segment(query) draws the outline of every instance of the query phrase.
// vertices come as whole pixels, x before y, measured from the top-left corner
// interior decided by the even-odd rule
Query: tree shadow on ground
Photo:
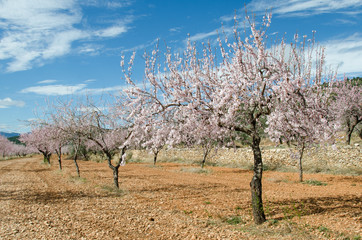
[[[92,199],[106,197],[115,197],[111,192],[103,191],[100,193],[96,193],[88,192],[88,193],[81,191],[39,191],[33,192],[35,191],[13,190],[6,190],[0,192],[0,205],[2,201],[7,201],[12,200],[21,201],[25,204],[44,203],[42,204],[55,203],[59,203],[69,201],[84,199]]]
[[[361,209],[362,205],[362,197],[361,197],[351,195],[347,196],[323,197],[299,199],[297,200],[273,201],[268,201],[264,202],[266,213],[270,218],[278,220],[284,219],[288,219],[292,218],[296,216],[298,217],[311,215],[316,214],[335,214],[352,217],[362,217],[362,213]]]

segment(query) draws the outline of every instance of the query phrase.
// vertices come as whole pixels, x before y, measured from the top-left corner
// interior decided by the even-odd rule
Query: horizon
[[[98,97],[110,93],[114,94],[126,87],[120,65],[121,55],[126,55],[126,62],[132,52],[136,50],[136,60],[133,74],[138,80],[143,78],[143,53],[153,51],[157,41],[164,42],[176,52],[185,49],[187,39],[198,42],[215,41],[220,31],[227,31],[233,27],[235,15],[238,20],[245,18],[245,8],[256,16],[256,20],[261,19],[267,9],[272,9],[272,22],[268,32],[271,36],[284,37],[291,41],[295,33],[312,37],[314,30],[316,42],[326,48],[326,64],[338,69],[339,76],[362,77],[362,26],[360,22],[362,15],[362,1],[352,0],[330,1],[297,0],[292,2],[286,0],[216,1],[196,0],[192,1],[126,0],[118,1],[94,0],[36,1],[14,0],[0,2],[0,72],[2,84],[0,95],[0,131],[22,133],[29,131],[28,121],[38,118],[38,112],[46,106],[45,100],[50,102],[62,98],[70,98],[88,93]]]

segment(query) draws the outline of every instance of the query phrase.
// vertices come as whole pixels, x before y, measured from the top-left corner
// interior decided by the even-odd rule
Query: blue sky
[[[57,98],[68,98],[86,93],[100,95],[109,92],[114,93],[125,86],[120,66],[121,54],[129,55],[136,50],[135,77],[142,78],[142,55],[145,50],[152,50],[157,40],[165,42],[176,51],[184,48],[189,33],[191,40],[200,42],[215,39],[223,24],[225,31],[232,28],[234,15],[243,18],[245,10],[244,5],[259,18],[271,7],[273,15],[269,34],[284,36],[291,40],[295,33],[312,36],[312,29],[316,31],[316,41],[326,47],[327,63],[338,68],[338,73],[350,76],[362,76],[362,0],[253,0],[249,1],[231,0],[113,0],[0,0],[0,131],[27,132],[26,121],[35,118],[34,111],[41,112],[46,100],[51,101]]]

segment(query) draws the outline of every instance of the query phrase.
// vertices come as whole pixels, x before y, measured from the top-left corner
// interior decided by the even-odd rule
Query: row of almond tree
[[[24,145],[14,143],[4,136],[0,135],[0,158],[4,159],[8,157],[18,157],[25,156],[34,152],[37,149],[35,149],[31,147],[27,147]]]
[[[211,146],[230,146],[236,141],[241,141],[251,147],[254,155],[254,174],[250,184],[253,214],[255,223],[262,224],[265,220],[262,197],[262,182],[263,164],[260,146],[261,138],[265,135],[277,143],[284,142],[294,143],[300,151],[300,171],[304,149],[312,144],[317,144],[334,141],[336,134],[344,125],[348,142],[353,131],[361,120],[361,80],[352,81],[347,79],[337,81],[336,73],[326,68],[324,49],[314,42],[314,38],[300,37],[296,34],[294,40],[288,44],[285,39],[269,39],[267,33],[271,20],[271,14],[267,13],[259,24],[247,16],[245,22],[248,27],[241,31],[236,28],[241,24],[235,22],[235,32],[221,34],[216,45],[211,43],[193,43],[189,41],[183,53],[174,53],[167,47],[163,54],[158,45],[153,52],[144,54],[145,63],[144,78],[142,82],[136,81],[131,74],[135,53],[130,58],[127,65],[123,56],[121,60],[121,67],[128,86],[111,101],[96,101],[88,97],[80,101],[61,101],[52,103],[43,120],[35,126],[32,132],[21,136],[21,140],[30,146],[36,147],[48,161],[52,151],[57,153],[61,164],[61,147],[71,144],[77,153],[81,146],[101,152],[106,156],[108,165],[113,170],[114,184],[118,188],[118,170],[125,162],[126,149],[141,147],[154,151],[155,157],[163,146],[187,145],[202,145],[206,156]],[[112,161],[117,153],[120,157],[118,161]]]

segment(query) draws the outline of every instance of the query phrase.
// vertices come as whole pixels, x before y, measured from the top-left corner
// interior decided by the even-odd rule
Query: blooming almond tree
[[[104,102],[100,102],[99,104],[95,104],[93,100],[89,97],[82,103],[81,101],[58,104],[56,114],[53,115],[54,121],[61,127],[66,134],[68,139],[75,144],[76,148],[75,163],[76,161],[78,149],[81,144],[85,145],[89,148],[95,149],[105,154],[107,158],[108,166],[112,169],[114,182],[116,188],[119,188],[118,175],[119,167],[125,164],[125,157],[127,145],[126,142],[130,135],[127,126],[127,121],[121,119],[125,111],[123,107],[118,104],[114,104],[114,106],[109,105]],[[113,158],[118,153],[120,153],[120,160],[114,163]],[[78,176],[79,174],[79,169],[77,166]]]
[[[50,126],[44,125],[43,126],[39,126],[35,128],[29,133],[22,134],[19,139],[22,142],[27,146],[36,148],[39,152],[43,154],[44,159],[44,163],[46,163],[50,164],[50,158],[54,149],[54,143],[50,140],[52,139],[51,135],[52,129]]]
[[[165,123],[164,125],[157,125],[159,126],[151,125],[147,126],[144,128],[140,130],[143,132],[139,133],[138,131],[133,130],[133,135],[131,136],[135,137],[135,134],[141,134],[142,137],[137,139],[144,139],[141,143],[141,147],[145,148],[153,152],[153,164],[156,165],[157,159],[159,152],[163,149],[166,144],[170,130],[169,123]]]
[[[133,103],[133,111],[137,117],[135,121],[135,128],[145,127],[144,123],[158,114],[165,113],[171,115],[173,120],[177,121],[180,131],[175,130],[170,132],[170,142],[178,143],[182,138],[183,129],[190,129],[198,124],[202,124],[207,129],[214,132],[215,138],[230,139],[236,138],[242,134],[246,136],[245,141],[251,147],[254,157],[254,174],[250,184],[251,189],[252,206],[255,224],[261,224],[266,220],[263,207],[262,194],[262,180],[263,164],[260,146],[261,134],[265,127],[265,119],[276,110],[280,102],[284,102],[289,93],[294,93],[304,87],[303,83],[308,82],[318,83],[322,80],[324,59],[323,50],[315,47],[313,41],[305,41],[304,46],[297,41],[287,44],[283,39],[271,46],[267,46],[267,30],[271,21],[270,14],[263,17],[262,23],[258,29],[254,21],[246,17],[249,28],[241,32],[234,28],[234,37],[232,41],[226,36],[224,40],[219,39],[218,52],[214,52],[209,44],[204,44],[201,53],[196,45],[189,42],[187,48],[183,54],[172,54],[169,48],[164,55],[164,62],[160,62],[159,47],[149,55],[145,55],[145,83],[143,87],[133,80],[131,76],[131,67],[135,55],[132,56],[127,70],[124,66],[124,59],[121,60],[126,81],[131,85],[128,94]],[[195,139],[199,134],[194,131]],[[202,118],[206,121],[197,121]],[[242,38],[243,32],[246,36]]]
[[[82,122],[82,112],[76,104],[72,100],[67,102],[62,101],[58,99],[56,103],[49,104],[48,109],[52,109],[47,111],[49,116],[48,117],[50,120],[47,122],[51,122],[54,127],[52,133],[52,137],[55,141],[55,145],[57,148],[57,154],[61,155],[62,146],[67,144],[72,145],[74,151],[75,149],[73,159],[78,177],[80,177],[80,169],[77,160],[78,156],[78,152],[79,146],[83,143],[84,139],[82,135],[82,131],[81,127],[80,122]]]
[[[303,172],[302,161],[305,148],[321,142],[332,141],[337,128],[334,123],[335,123],[333,115],[331,113],[330,105],[331,97],[330,99],[331,88],[322,88],[322,86],[311,82],[305,82],[301,88],[299,88],[294,92],[288,92],[288,95],[283,97],[284,101],[276,105],[274,111],[268,116],[267,127],[266,131],[271,139],[278,143],[282,139],[287,142],[295,145],[298,151],[299,165],[299,177],[301,183],[303,180]]]
[[[31,148],[27,148],[23,145],[16,144],[13,142],[12,142],[7,138],[1,135],[0,136],[0,153],[2,158],[13,156],[20,156],[25,155],[34,151],[35,150]]]
[[[362,79],[360,78],[350,79],[344,79],[344,81],[339,82],[334,85],[333,90],[335,97],[335,101],[332,106],[335,114],[340,125],[343,126],[346,133],[346,143],[349,145],[351,141],[351,137],[353,132],[358,125],[362,122]]]
[[[130,137],[131,133],[125,123],[118,118],[120,116],[115,114],[110,111],[98,108],[96,109],[93,107],[95,109],[85,112],[85,116],[83,126],[83,132],[84,136],[103,152],[107,158],[108,166],[112,169],[113,173],[113,177],[115,186],[118,190],[119,186],[118,178],[119,167],[125,165],[126,150],[128,146],[127,141]],[[120,157],[118,161],[114,163],[112,161],[115,155],[120,152]]]
[[[5,158],[5,156],[9,155],[11,147],[11,142],[5,137],[1,135],[0,136],[0,152],[3,158]]]

